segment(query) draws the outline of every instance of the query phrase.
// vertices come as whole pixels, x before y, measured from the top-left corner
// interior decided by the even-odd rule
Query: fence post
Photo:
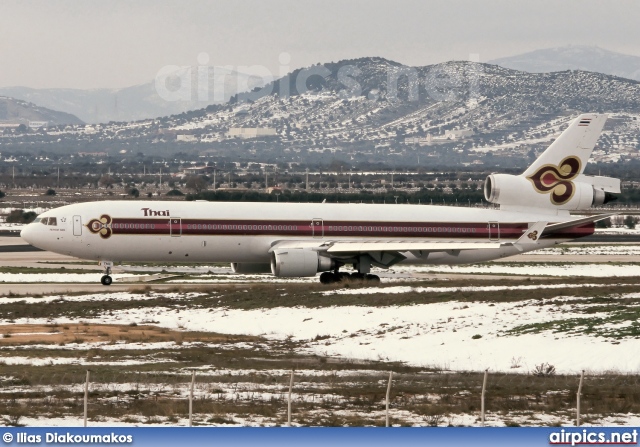
[[[291,403],[292,389],[294,378],[294,370],[292,370],[291,373],[290,380],[290,384],[288,398],[288,419],[287,426],[291,428]]]
[[[481,422],[482,426],[485,426],[485,398],[486,386],[488,374],[488,369],[486,369],[484,373],[484,377],[483,382],[481,397]]]
[[[88,404],[88,392],[90,376],[90,372],[88,369],[86,372],[86,378],[84,390],[84,427],[87,427]]]
[[[192,427],[193,401],[194,386],[195,380],[195,370],[193,370],[192,373],[189,398],[189,427]]]
[[[581,409],[580,407],[581,401],[580,403],[581,397],[581,392],[583,383],[584,375],[584,370],[582,370],[580,379],[579,386],[577,393],[577,405],[576,422],[576,426],[580,426],[580,413]]]
[[[390,392],[392,380],[392,371],[390,371],[387,389],[386,396],[386,427],[389,427],[389,406]]]

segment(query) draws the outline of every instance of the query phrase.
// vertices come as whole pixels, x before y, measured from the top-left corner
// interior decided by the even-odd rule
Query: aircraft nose
[[[22,229],[20,233],[20,237],[25,241],[30,244],[33,245],[33,241],[34,225],[32,224],[28,224]]]

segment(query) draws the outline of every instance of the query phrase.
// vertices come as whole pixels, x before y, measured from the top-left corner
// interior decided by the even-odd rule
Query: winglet
[[[513,245],[520,251],[522,251],[526,248],[531,248],[532,245],[537,245],[540,238],[548,222],[544,221],[540,221],[533,224]]]

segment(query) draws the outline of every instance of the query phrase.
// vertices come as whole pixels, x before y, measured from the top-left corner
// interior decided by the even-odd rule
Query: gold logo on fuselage
[[[112,227],[111,229],[112,218],[108,215],[104,214],[98,219],[93,219],[88,222],[86,226],[91,233],[95,234],[99,234],[101,238],[105,239],[109,238],[112,234]]]

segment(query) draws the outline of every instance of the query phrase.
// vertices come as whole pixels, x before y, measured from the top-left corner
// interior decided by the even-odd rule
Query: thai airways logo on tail
[[[553,205],[562,205],[570,201],[574,194],[576,189],[573,180],[581,173],[581,163],[579,158],[575,156],[569,156],[562,160],[558,166],[554,165],[543,165],[531,175],[526,177],[532,184],[535,190],[541,194],[550,194],[550,200]]]

